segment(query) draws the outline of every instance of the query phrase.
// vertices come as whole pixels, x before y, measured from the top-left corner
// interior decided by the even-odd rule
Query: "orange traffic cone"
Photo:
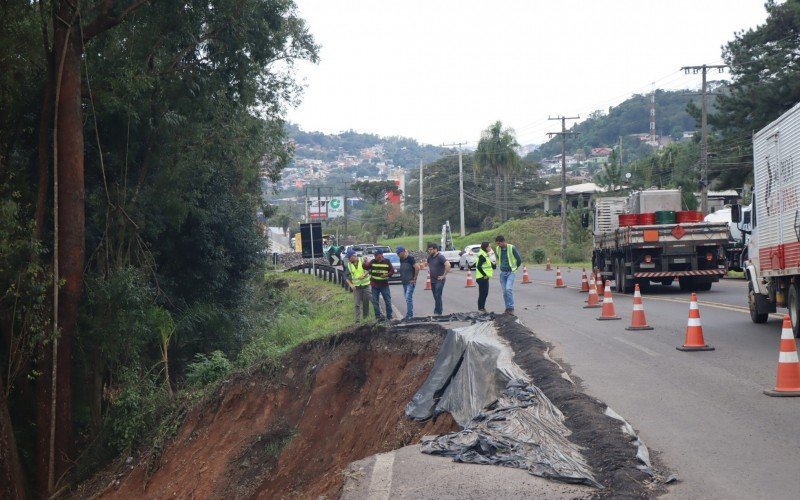
[[[592,281],[590,286],[589,293],[587,301],[587,305],[583,308],[600,308],[601,306],[599,302],[599,297],[597,293],[597,289],[594,281],[594,277],[592,274]]]
[[[601,316],[595,319],[602,320],[620,320],[621,317],[616,316],[612,295],[610,290],[610,286],[609,282],[606,282],[603,297]]]
[[[524,284],[530,284],[533,282],[532,281],[529,276],[526,265],[523,268],[522,280],[521,283]]]
[[[469,269],[468,268],[467,281],[465,287],[475,287],[476,285],[471,274],[471,270]]]
[[[774,390],[765,390],[764,393],[770,396],[783,397],[800,396],[800,364],[792,328],[790,316],[786,315],[783,321],[777,375],[777,381]]]
[[[555,288],[565,288],[566,286],[564,283],[560,269],[560,267],[556,267],[556,281]]]
[[[551,263],[551,259],[549,258],[547,258],[546,269],[544,270],[548,271],[552,271]]]
[[[647,324],[644,311],[642,299],[639,285],[637,283],[634,290],[633,309],[631,325],[625,329],[628,330],[652,330],[654,329]]]
[[[685,341],[684,345],[675,348],[682,351],[709,351],[715,348],[708,345],[704,341],[696,293],[692,293],[691,298]]]
[[[584,293],[589,292],[590,287],[589,286],[587,279],[585,268],[584,268],[582,272],[582,275],[581,288],[578,292]]]
[[[603,280],[601,275],[598,270],[598,272],[596,275],[596,282],[595,284],[597,293],[599,297],[602,297],[604,293]]]
[[[425,273],[427,274],[425,290],[432,290],[432,286],[430,276],[430,272]]]

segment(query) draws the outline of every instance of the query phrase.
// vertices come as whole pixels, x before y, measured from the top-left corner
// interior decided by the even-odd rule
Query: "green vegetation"
[[[650,94],[638,94],[607,110],[599,110],[590,114],[588,118],[570,129],[581,134],[576,137],[567,139],[567,151],[572,152],[599,147],[610,147],[616,145],[622,136],[625,162],[643,157],[652,152],[652,148],[635,138],[626,137],[632,134],[649,133]],[[687,105],[693,98],[684,91],[672,91],[656,90],[656,110],[658,135],[671,135],[679,139],[678,132],[694,130],[696,126],[695,119],[687,110]],[[530,155],[531,159],[538,160],[561,153],[561,139],[555,136]]]
[[[142,432],[156,427],[153,415],[179,404],[173,392],[182,386],[199,353],[219,367],[223,358],[233,359],[262,326],[258,307],[270,310],[271,302],[254,303],[263,273],[265,241],[258,227],[257,211],[264,210],[260,187],[262,177],[276,179],[292,159],[292,145],[285,133],[283,115],[300,97],[292,69],[297,61],[317,61],[317,46],[291,0],[231,0],[168,2],[108,0],[102,2],[28,1],[0,1],[0,254],[0,360],[5,368],[0,375],[0,497],[50,497],[99,467],[99,463],[137,442]],[[58,314],[53,314],[54,259],[58,264]],[[59,204],[55,213],[53,187],[56,168]],[[54,353],[53,330],[57,318],[58,344]]]
[[[258,364],[273,365],[283,353],[304,342],[328,336],[352,324],[353,320],[352,297],[340,287],[312,276],[292,273],[272,273],[267,275],[264,286],[280,290],[281,299],[270,312],[271,320],[266,328],[257,334],[241,351],[234,365],[242,368]]]

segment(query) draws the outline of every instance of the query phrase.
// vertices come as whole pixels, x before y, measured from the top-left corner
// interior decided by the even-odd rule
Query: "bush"
[[[545,250],[541,248],[535,248],[532,252],[532,259],[535,263],[540,264],[544,262],[546,255]]]
[[[582,262],[588,260],[588,253],[586,248],[575,246],[568,246],[564,255],[564,261],[567,263]]]
[[[190,384],[197,386],[204,386],[219,380],[228,374],[231,369],[231,364],[223,352],[216,350],[207,355],[199,354],[195,355],[195,361],[189,364],[187,368],[187,379]]]

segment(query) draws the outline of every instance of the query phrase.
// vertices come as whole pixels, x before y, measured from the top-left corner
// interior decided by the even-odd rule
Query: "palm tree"
[[[506,219],[507,211],[501,203],[501,195],[500,178],[504,177],[507,185],[510,174],[516,171],[519,165],[519,156],[514,149],[519,146],[515,138],[513,129],[507,128],[503,129],[502,122],[498,120],[482,132],[475,154],[474,173],[494,173],[495,203],[498,219],[502,220]]]

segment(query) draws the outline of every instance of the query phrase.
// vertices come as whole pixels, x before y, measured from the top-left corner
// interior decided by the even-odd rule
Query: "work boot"
[[[487,310],[482,308],[477,310],[482,313],[487,313]]]
[[[514,309],[506,309],[504,313],[504,314],[513,316],[514,314]]]

